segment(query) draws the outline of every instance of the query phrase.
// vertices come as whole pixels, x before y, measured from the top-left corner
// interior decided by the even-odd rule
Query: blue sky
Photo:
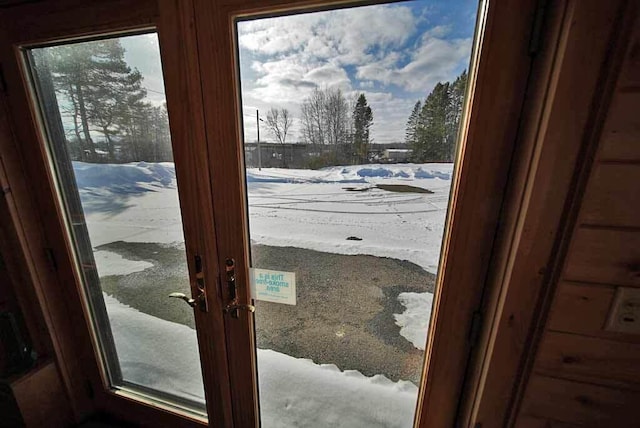
[[[373,110],[374,120],[372,139],[380,143],[402,141],[407,118],[415,102],[425,97],[437,82],[453,80],[469,64],[478,2],[471,0],[443,1],[430,1],[405,2],[237,22],[245,139],[253,142],[256,138],[255,110],[259,109],[264,117],[269,107],[288,108],[294,117],[291,141],[299,141],[300,104],[316,88],[340,88],[350,100],[361,92],[365,94]],[[270,139],[264,128],[260,139]]]
[[[437,82],[453,80],[469,63],[477,10],[477,0],[423,0],[241,21],[237,23],[245,141],[256,141],[256,108],[263,118],[270,107],[287,108],[295,119],[288,142],[300,141],[300,108],[302,101],[316,88],[340,88],[350,101],[363,92],[372,108],[374,119],[371,135],[375,143],[403,142],[406,122],[415,102],[424,99]],[[155,104],[164,103],[164,91],[157,38],[156,33],[122,38],[126,61],[142,73],[149,100]],[[261,140],[273,141],[264,125],[261,130]]]

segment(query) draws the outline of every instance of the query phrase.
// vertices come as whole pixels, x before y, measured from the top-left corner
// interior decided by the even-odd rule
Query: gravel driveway
[[[410,380],[417,384],[420,379],[423,354],[401,335],[392,314],[403,312],[404,308],[397,300],[398,293],[407,291],[420,292],[433,291],[434,276],[413,263],[393,259],[362,255],[342,255],[290,247],[276,247],[252,245],[253,265],[261,268],[296,272],[297,292],[297,305],[293,306],[266,302],[256,302],[256,330],[258,346],[301,358],[308,358],[319,364],[335,364],[342,370],[357,370],[368,376],[383,374],[392,380]],[[165,297],[171,292],[178,291],[189,294],[189,289],[183,249],[148,243],[131,243],[115,242],[99,248],[115,252],[130,260],[145,260],[154,264],[153,268],[123,276],[109,276],[101,279],[103,290],[124,303],[153,316],[194,327],[192,309],[183,302]]]

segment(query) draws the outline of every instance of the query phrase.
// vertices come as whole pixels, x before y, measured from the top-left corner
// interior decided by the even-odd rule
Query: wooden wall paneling
[[[36,367],[27,374],[11,382],[11,388],[15,399],[18,405],[26,427],[64,427],[72,425],[72,417],[67,396],[65,392],[55,363],[50,360]]]
[[[561,422],[574,424],[585,427],[600,428],[606,427],[627,428],[633,428],[638,426],[638,420],[637,409],[640,402],[640,393],[544,376],[534,374],[530,379],[522,406],[521,413],[522,417],[530,416],[550,419]]]
[[[547,329],[551,331],[565,332],[626,342],[633,342],[640,343],[640,336],[631,334],[605,331],[604,328],[615,293],[615,286],[610,286],[597,284],[577,283],[566,281],[560,281],[554,299],[547,322]]]
[[[595,165],[585,194],[580,216],[580,223],[585,224],[640,228],[640,163],[636,164],[601,163]],[[640,96],[637,104],[640,108]],[[640,135],[637,142],[640,147]],[[636,115],[640,115],[636,108]]]
[[[610,110],[606,128],[602,137],[601,150],[599,160],[619,160],[628,161],[632,160],[640,162],[640,116],[637,111],[640,105],[640,87],[636,90],[625,92],[617,91],[614,96]],[[629,74],[640,74],[640,67]]]
[[[545,327],[544,316],[540,318],[540,328],[547,327],[541,339],[515,427],[532,421],[557,420],[588,427],[636,427],[639,423],[633,412],[640,401],[640,336],[610,332],[604,330],[617,285],[637,286],[640,273],[639,233],[637,216],[638,202],[637,182],[640,152],[636,143],[640,140],[637,117],[628,110],[633,110],[638,102],[634,87],[628,84],[629,61],[637,44],[637,3],[627,2],[624,24],[620,26],[623,43],[611,46],[612,55],[624,57],[619,72],[614,85],[611,89],[612,97],[598,144],[600,152],[595,157],[601,161],[592,166],[582,165],[583,175],[589,176],[580,208],[564,263],[563,280],[559,282]]]
[[[536,359],[534,370],[538,373],[544,374],[549,376],[588,382],[640,391],[640,343],[629,343],[599,338],[594,338],[573,334],[547,331],[543,336]]]
[[[547,419],[528,416],[520,416],[514,426],[516,428],[577,428],[579,425],[570,424],[562,422],[554,421]]]
[[[564,279],[575,281],[594,282],[606,284],[640,287],[640,229],[623,230],[595,227],[580,227],[575,232],[565,266]]]
[[[486,328],[490,332],[478,385],[477,397],[468,425],[499,426],[512,423],[522,390],[522,374],[530,363],[533,331],[537,328],[541,313],[542,298],[550,292],[549,280],[559,271],[556,261],[558,247],[567,237],[567,207],[573,207],[573,198],[577,197],[575,168],[587,143],[594,145],[600,128],[596,118],[606,112],[608,97],[603,88],[612,84],[610,74],[602,74],[603,68],[610,60],[609,49],[617,43],[619,22],[622,18],[626,2],[567,1],[565,14],[556,12],[559,29],[555,36],[552,23],[546,32],[554,36],[544,44],[549,53],[542,51],[540,61],[549,60],[551,64],[535,76],[544,83],[529,97],[530,109],[525,115],[519,145],[532,148],[530,157],[523,156],[515,177],[525,177],[524,182],[504,210],[517,214],[502,244],[505,249],[499,257],[489,285],[498,292],[495,316]],[[552,2],[551,12],[560,7],[559,2]]]
[[[640,91],[640,26],[636,25],[629,44],[625,64],[621,72],[619,84],[622,91],[624,92],[632,90],[636,91]]]

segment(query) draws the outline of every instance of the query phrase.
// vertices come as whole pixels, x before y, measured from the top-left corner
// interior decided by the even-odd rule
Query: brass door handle
[[[232,318],[237,319],[239,316],[238,311],[241,309],[246,310],[252,313],[255,312],[255,306],[250,304],[241,304],[238,297],[236,280],[235,269],[235,260],[232,258],[227,258],[225,264],[225,270],[229,296],[230,301],[223,310],[224,313],[230,313]]]
[[[195,299],[191,298],[190,298],[183,293],[175,292],[172,293],[168,295],[168,297],[173,298],[178,298],[183,300],[192,307],[195,307],[196,303]]]
[[[199,309],[204,312],[207,312],[206,297],[203,290],[199,290],[199,293],[196,299],[190,298],[183,293],[176,292],[169,294],[169,298],[177,298],[185,301],[189,306],[194,307],[198,306]]]
[[[237,310],[242,309],[246,310],[253,313],[256,309],[254,305],[249,304],[245,304],[233,303],[233,302],[227,306],[222,310],[226,313],[231,312],[233,316],[235,314],[234,318],[237,318]]]
[[[185,301],[190,307],[198,307],[203,312],[208,312],[208,308],[204,276],[202,258],[197,254],[194,258],[195,282],[197,289],[197,298],[190,298],[183,293],[176,292],[170,293],[168,297],[173,298],[178,298]]]

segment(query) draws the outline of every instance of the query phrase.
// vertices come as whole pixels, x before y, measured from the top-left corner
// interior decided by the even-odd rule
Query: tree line
[[[312,146],[313,158],[308,166],[316,168],[330,165],[349,164],[360,164],[368,162],[368,155],[371,142],[370,129],[373,124],[373,113],[364,94],[360,92],[350,103],[341,90],[328,88],[321,89],[317,88],[302,102],[301,111],[301,136],[304,141]],[[277,138],[277,129],[270,125],[272,131],[278,141],[284,143],[281,139]],[[281,112],[280,117],[284,116]]]
[[[468,75],[465,69],[453,82],[438,83],[424,101],[417,101],[407,121],[405,140],[412,150],[412,161],[417,162],[454,162],[458,130],[461,118]]]
[[[58,104],[65,121],[66,136],[70,154],[73,160],[92,162],[172,161],[171,141],[166,103],[160,107],[147,102],[147,91],[142,85],[143,77],[139,71],[128,66],[124,58],[125,50],[118,39],[106,39],[97,41],[58,46],[39,50],[40,61],[45,61],[50,72],[55,92],[60,95]]]

